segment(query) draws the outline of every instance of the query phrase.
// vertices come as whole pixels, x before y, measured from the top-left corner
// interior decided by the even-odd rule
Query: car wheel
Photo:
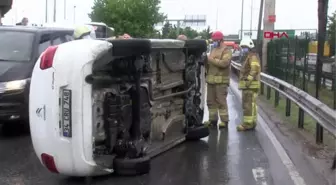
[[[118,175],[124,175],[129,176],[140,175],[149,173],[150,169],[150,158],[148,157],[142,157],[138,158],[131,159],[119,158],[115,158],[113,164],[115,173]]]
[[[185,41],[185,45],[183,46],[187,49],[184,50],[184,52],[188,52],[188,56],[189,55],[191,54],[199,57],[200,56],[205,52],[207,51],[207,45],[205,40],[197,39],[193,39],[195,40],[189,40]]]
[[[131,39],[127,40],[121,39],[123,40],[116,39],[114,40],[109,40],[109,42],[111,42],[113,46],[112,49],[112,55],[115,56],[120,56],[124,57],[129,56],[139,56],[149,54],[151,51],[151,44],[150,40],[146,39]]]
[[[186,140],[192,141],[201,139],[205,137],[209,136],[209,129],[208,127],[204,125],[201,125],[196,127],[190,128],[188,130],[186,136]]]

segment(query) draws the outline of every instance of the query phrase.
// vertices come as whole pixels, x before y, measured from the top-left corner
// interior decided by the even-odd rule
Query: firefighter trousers
[[[257,121],[257,110],[256,99],[258,95],[258,90],[252,89],[243,89],[242,92],[242,98],[243,116],[243,124],[247,126],[255,126]]]
[[[229,121],[228,114],[227,99],[228,89],[228,85],[226,84],[209,84],[208,82],[207,87],[207,103],[209,111],[209,121],[212,122],[217,122],[218,118],[218,112],[220,118],[222,122],[227,122]]]

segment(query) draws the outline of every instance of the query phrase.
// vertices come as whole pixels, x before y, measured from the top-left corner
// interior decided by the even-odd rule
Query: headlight
[[[7,82],[4,83],[5,89],[5,91],[18,90],[20,90],[24,88],[27,82],[27,79],[23,79],[25,80],[19,80]]]

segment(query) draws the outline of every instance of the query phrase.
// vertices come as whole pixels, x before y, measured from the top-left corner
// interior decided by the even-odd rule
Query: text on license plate
[[[71,108],[72,93],[71,90],[67,89],[63,89],[62,94],[62,99],[61,103],[62,107],[62,128],[63,136],[68,137],[72,137],[72,122],[71,115],[72,117]]]

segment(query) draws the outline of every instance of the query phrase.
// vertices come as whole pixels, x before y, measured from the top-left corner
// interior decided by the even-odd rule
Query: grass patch
[[[291,107],[290,116],[286,118],[286,99],[285,97],[280,95],[279,99],[279,103],[278,106],[275,106],[275,90],[271,88],[271,97],[268,101],[266,96],[267,94],[267,88],[265,87],[264,91],[264,95],[260,96],[259,96],[262,101],[266,102],[274,107],[274,109],[285,122],[287,125],[288,123],[290,127],[294,127],[298,128],[299,108],[295,103],[291,102]],[[304,129],[302,129],[315,137],[316,129],[316,122],[311,116],[306,113],[304,113]],[[335,143],[335,139],[332,134],[325,130],[324,131],[324,144],[328,145],[329,146],[333,146]],[[324,100],[328,101],[328,97],[325,97]],[[313,93],[314,93],[314,91],[310,89]],[[325,91],[323,91],[327,93],[329,92]],[[322,96],[322,91],[321,93],[321,98]]]
[[[267,101],[267,103],[273,106],[276,112],[278,112],[283,119],[284,117],[286,121],[287,121],[294,126],[298,127],[298,126],[299,106],[298,106],[292,102],[291,105],[291,107],[290,116],[288,117],[285,116],[286,110],[286,98],[280,95],[279,102],[278,106],[275,106],[275,92],[276,92],[273,88],[271,91],[271,96],[269,100],[267,100],[266,95],[266,89],[265,87],[265,92],[263,96],[259,96],[263,99],[261,100]],[[310,132],[315,133],[315,127],[316,129],[315,123],[316,123],[312,117],[307,114],[305,114],[304,117],[304,129]]]
[[[320,87],[319,94],[319,100],[323,103],[327,105],[331,108],[333,109],[334,107],[334,99],[336,98],[334,95],[334,91],[336,90],[332,90],[325,87],[324,88],[322,84]],[[307,78],[306,80],[306,92],[308,92],[311,96],[315,97],[316,86],[314,82],[310,81],[309,82]],[[301,89],[303,89],[303,78],[297,77],[299,78],[296,78],[295,86]],[[290,77],[291,80],[288,80],[288,84],[289,83],[293,85],[292,77]]]

